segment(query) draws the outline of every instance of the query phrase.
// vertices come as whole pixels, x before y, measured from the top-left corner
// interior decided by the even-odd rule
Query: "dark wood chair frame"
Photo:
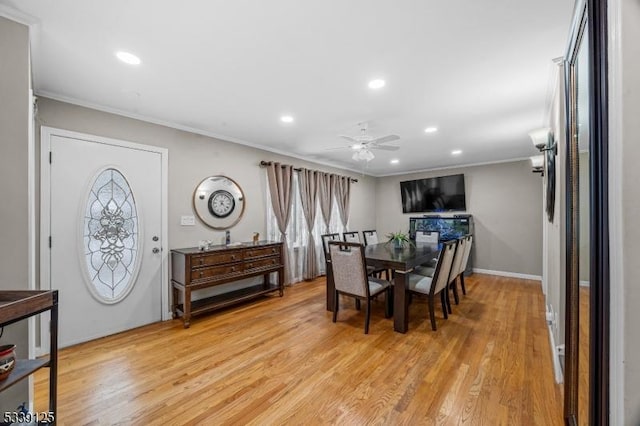
[[[368,280],[368,276],[364,275],[362,278],[364,281],[366,296],[362,296],[338,290],[336,287],[335,291],[333,317],[333,322],[337,322],[337,316],[339,308],[339,295],[344,294],[356,298],[357,301],[366,301],[366,307],[364,333],[368,335],[369,329],[371,305],[371,300],[383,292],[385,292],[385,318],[391,318],[393,314],[393,302],[392,297],[393,286],[390,284],[374,294],[370,294]],[[359,250],[364,271],[366,269],[366,260],[364,251],[364,247],[362,244],[346,242],[330,241],[329,246],[339,245],[341,251],[354,250]]]

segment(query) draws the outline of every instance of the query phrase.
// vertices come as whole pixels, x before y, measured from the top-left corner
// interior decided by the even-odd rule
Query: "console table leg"
[[[171,310],[172,314],[172,318],[175,319],[178,317],[177,312],[177,308],[179,301],[179,292],[175,285],[172,284],[172,306]]]
[[[184,298],[183,305],[184,309],[183,314],[183,323],[184,329],[189,328],[190,324],[191,310],[191,292],[190,288],[186,287],[185,286],[184,294]]]

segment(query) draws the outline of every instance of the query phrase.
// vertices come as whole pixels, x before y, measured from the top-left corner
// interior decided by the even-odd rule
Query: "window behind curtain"
[[[303,277],[304,250],[299,249],[309,244],[308,234],[300,197],[298,174],[293,175],[291,216],[287,229],[288,248],[289,263],[286,267],[292,283],[302,281]],[[316,260],[320,274],[325,274],[325,266],[324,255],[320,236],[325,233],[325,226],[318,200],[316,207],[316,216],[313,231],[316,249]],[[267,239],[275,241],[281,241],[281,236],[271,202],[270,190],[266,187]],[[330,224],[330,233],[341,233],[346,230],[342,225],[336,203],[334,199]]]

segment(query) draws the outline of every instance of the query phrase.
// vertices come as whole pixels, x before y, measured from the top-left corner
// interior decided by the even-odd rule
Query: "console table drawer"
[[[274,246],[272,247],[249,249],[245,251],[245,259],[259,258],[262,257],[278,255],[280,254],[280,246]]]
[[[222,265],[218,266],[202,268],[196,269],[191,271],[191,280],[197,280],[206,279],[212,277],[221,276],[221,278],[230,274],[239,273],[243,271],[243,263],[238,263],[236,264]]]
[[[272,267],[278,265],[280,261],[280,257],[272,257],[272,258],[252,260],[245,261],[245,271],[247,271],[255,269],[259,269],[267,267]]]
[[[192,261],[192,267],[215,265],[234,262],[241,261],[243,257],[243,251],[234,251],[232,252],[227,252],[215,253],[194,257]]]

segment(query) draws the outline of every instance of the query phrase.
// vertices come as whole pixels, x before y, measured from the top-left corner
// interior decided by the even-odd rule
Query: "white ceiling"
[[[399,152],[375,151],[376,158],[367,164],[365,173],[378,176],[410,171],[521,158],[536,154],[526,132],[543,125],[548,108],[553,58],[563,55],[570,25],[573,0],[445,0],[269,0],[194,0],[187,2],[163,0],[55,0],[0,0],[0,4],[28,15],[35,23],[32,44],[34,87],[38,94],[167,124],[362,172],[362,164],[353,162],[350,150],[326,151],[330,147],[348,145],[338,134],[358,134],[357,122],[368,121],[370,135],[399,134]],[[122,49],[140,56],[142,64],[136,67],[118,62],[113,53]],[[373,77],[386,80],[386,87],[374,92],[366,86]],[[279,118],[286,113],[295,117],[292,124],[281,123]],[[438,133],[425,134],[425,127],[438,126]],[[450,155],[455,148],[464,151],[459,157]],[[401,160],[395,165],[388,163],[393,157]]]

